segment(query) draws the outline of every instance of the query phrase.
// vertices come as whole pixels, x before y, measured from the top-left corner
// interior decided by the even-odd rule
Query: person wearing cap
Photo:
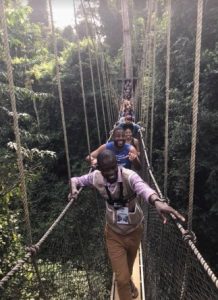
[[[140,128],[140,126],[132,121],[134,120],[133,117],[134,116],[128,115],[125,117],[125,121],[124,122],[119,124],[119,127],[124,129],[125,126],[129,124],[132,124],[133,128],[133,137],[136,138],[138,137],[138,132]]]

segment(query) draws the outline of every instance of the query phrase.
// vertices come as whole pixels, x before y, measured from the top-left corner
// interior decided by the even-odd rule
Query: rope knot
[[[26,251],[30,253],[32,255],[36,255],[39,250],[39,246],[35,245],[31,245],[30,247],[26,247]]]
[[[182,236],[182,238],[184,242],[188,242],[190,239],[195,245],[197,241],[197,240],[196,236],[194,232],[189,230],[185,230],[185,231]]]

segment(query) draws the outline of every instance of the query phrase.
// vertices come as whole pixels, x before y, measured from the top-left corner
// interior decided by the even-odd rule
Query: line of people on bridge
[[[97,165],[97,169],[92,172],[79,177],[73,177],[70,182],[71,186],[71,192],[69,195],[69,199],[77,197],[79,188],[87,186],[96,188],[105,201],[106,205],[106,214],[105,237],[107,248],[113,271],[116,277],[118,292],[120,300],[131,300],[138,297],[138,291],[131,278],[134,263],[141,239],[142,240],[144,215],[138,200],[140,196],[146,202],[154,207],[161,218],[162,218],[164,225],[167,221],[166,214],[171,214],[176,219],[182,221],[186,221],[178,212],[161,199],[159,197],[156,191],[151,188],[137,173],[131,170],[132,166],[136,169],[140,169],[141,165],[139,159],[139,150],[136,139],[140,127],[133,122],[133,115],[127,114],[124,119],[124,122],[119,122],[117,127],[113,131],[113,140],[100,146],[85,158],[93,165]]]
[[[132,113],[132,108],[130,101],[125,99],[121,101],[120,118],[117,123],[117,127],[113,129],[112,140],[102,145],[95,150],[90,153],[86,158],[87,161],[91,163],[91,166],[95,167],[97,163],[97,157],[103,150],[107,149],[113,151],[115,154],[117,159],[118,165],[122,166],[126,168],[131,169],[133,166],[135,170],[140,170],[141,166],[139,158],[140,152],[139,142],[137,138],[139,134],[140,125],[134,123],[134,119]],[[127,115],[123,116],[123,115],[127,109],[126,107],[128,107]]]

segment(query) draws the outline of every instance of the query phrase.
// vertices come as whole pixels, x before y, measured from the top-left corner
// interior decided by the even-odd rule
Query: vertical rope
[[[108,136],[107,133],[107,129],[106,120],[105,111],[103,99],[103,94],[101,85],[101,81],[100,70],[99,65],[98,54],[98,52],[96,56],[97,70],[98,77],[100,92],[101,104],[103,116],[104,129],[105,133],[105,136],[106,140]],[[95,48],[98,49],[98,46]]]
[[[194,87],[192,103],[192,112],[193,110],[192,119],[192,137],[191,154],[190,165],[189,196],[188,219],[188,229],[192,231],[192,224],[193,204],[194,188],[195,172],[196,150],[197,127],[198,108],[199,90],[200,65],[201,49],[202,28],[203,8],[203,0],[198,0],[197,15],[197,20],[196,39],[195,60],[194,83]]]
[[[104,129],[105,134],[105,138],[106,140],[108,136],[107,133],[107,128],[105,112],[103,97],[102,86],[101,87],[102,82],[100,73],[99,58],[99,45],[100,39],[99,37],[99,41],[97,44],[96,41],[92,39],[94,47],[95,47],[95,57],[97,69],[98,80],[99,84],[100,96],[101,101],[101,105],[103,117]],[[92,20],[94,25],[93,28],[94,32],[94,36],[99,36],[97,32],[96,26],[95,25],[93,13],[90,4],[89,0],[88,2],[89,8],[91,12]]]
[[[165,142],[164,151],[164,196],[167,197],[167,191],[168,171],[168,136],[169,126],[168,122],[169,114],[169,105],[170,85],[170,46],[171,40],[171,0],[167,0],[168,23],[167,34],[167,52],[166,57],[167,55],[166,70],[165,93],[166,98],[165,109],[165,135],[164,144]]]
[[[139,89],[140,91],[141,89],[140,98],[140,99],[138,111],[138,117],[140,121],[142,121],[143,115],[143,110],[144,92],[144,85],[145,67],[145,62],[147,46],[146,36],[146,32],[145,30],[144,35],[145,37],[143,47],[142,59],[141,63],[140,74],[142,76],[139,76],[141,80],[139,84],[138,83]]]
[[[147,70],[149,45],[149,41],[150,35],[149,36],[150,28],[150,23],[151,5],[151,0],[148,0],[147,3],[147,16],[145,32],[144,54],[144,56],[142,64],[142,92],[141,96],[142,101],[141,106],[141,118],[143,122],[144,123],[145,123],[146,113],[147,86],[147,81],[146,83],[147,77]]]
[[[14,128],[14,132],[17,146],[16,153],[17,151],[17,157],[20,179],[21,197],[24,209],[24,217],[26,226],[28,242],[29,246],[31,246],[33,241],[32,240],[32,236],[31,225],[30,221],[28,204],[27,193],[24,170],[22,153],[21,146],[20,134],[19,130],[18,117],[16,106],[16,99],[14,89],[14,83],[13,76],[12,65],[9,46],[8,37],[7,27],[3,0],[0,0],[0,14],[2,23],[3,33],[3,39],[5,55],[7,68],[7,72],[9,84],[9,91],[11,100],[11,104],[13,113]],[[39,283],[39,287],[41,294],[42,299],[47,299],[46,296],[43,285],[38,268],[36,260],[34,257],[30,257]]]
[[[111,120],[112,126],[115,122],[115,117],[114,104],[112,94],[112,86],[109,74],[109,70],[107,62],[106,64],[106,68],[105,66],[106,72],[105,71],[106,76],[106,80],[108,91],[109,103],[109,107],[111,116]]]
[[[26,75],[27,74],[27,69],[26,65],[27,65],[25,62],[25,74],[26,76],[25,81],[25,88],[29,89],[32,92],[33,91],[32,86],[31,79],[29,75]],[[36,103],[35,97],[33,94],[33,106],[36,117],[38,129],[40,128],[40,122],[39,115]],[[27,58],[26,51],[27,51],[29,50],[26,50],[26,46],[25,48],[25,59],[27,62]]]
[[[106,105],[106,109],[108,118],[109,128],[112,128],[112,123],[110,111],[109,106],[109,100],[107,86],[106,76],[105,71],[105,67],[103,53],[101,53],[101,64],[103,80],[103,84],[105,93]]]
[[[91,76],[92,88],[94,104],[95,115],[96,119],[97,130],[99,146],[101,145],[100,131],[99,122],[98,112],[97,105],[96,97],[95,86],[93,71],[92,61],[92,57],[90,49],[90,45],[88,43],[88,49],[89,63]],[[84,1],[80,0],[81,5],[82,7],[83,13],[85,17],[86,32],[87,38],[89,38],[88,27],[87,15],[84,7],[83,2]]]
[[[154,21],[154,27],[153,46],[153,50],[152,73],[152,87],[151,106],[151,121],[150,140],[150,148],[149,146],[150,152],[150,162],[152,166],[153,143],[153,139],[154,123],[154,106],[155,96],[156,70],[156,23],[157,5],[157,1],[155,2]]]
[[[149,122],[150,102],[150,92],[151,68],[152,48],[152,33],[151,28],[152,22],[153,2],[155,0],[150,0],[148,10],[148,16],[147,33],[148,37],[146,59],[146,83],[145,92],[146,90],[145,97],[145,110],[144,121],[146,125],[145,126],[145,139],[146,147],[148,144],[148,130]]]
[[[29,213],[27,194],[25,179],[23,160],[21,146],[20,134],[19,130],[18,117],[16,105],[16,100],[14,88],[14,84],[12,66],[10,51],[9,46],[7,26],[4,5],[4,1],[0,0],[0,14],[2,26],[3,34],[4,53],[6,62],[7,69],[7,73],[9,85],[9,91],[11,102],[12,109],[13,113],[13,122],[15,138],[17,147],[16,151],[17,155],[17,160],[19,172],[20,181],[21,197],[23,205],[24,211],[24,217],[26,225],[27,235],[29,245],[33,244],[32,243],[32,238],[31,225]]]
[[[124,83],[125,71],[124,56],[124,50],[123,48],[122,54],[122,58],[121,65],[122,63],[121,72],[122,83],[121,90],[122,88],[121,93],[121,97],[123,100],[124,88]]]
[[[71,177],[70,162],[69,155],[69,151],[67,135],[66,129],[65,116],[63,102],[62,89],[61,85],[60,72],[58,55],[57,46],[57,42],[55,34],[54,22],[53,15],[51,0],[48,0],[51,23],[52,35],[54,51],[56,67],[56,79],[57,81],[59,98],[60,106],[61,113],[62,125],[64,137],[65,150],[67,165],[68,177],[69,181]]]
[[[86,101],[84,88],[83,73],[82,63],[81,56],[80,42],[78,34],[77,33],[78,52],[79,67],[80,73],[81,87],[82,91],[83,103],[84,114],[85,118],[86,134],[88,150],[89,156],[91,152],[90,144],[90,141],[89,132],[87,114],[86,105]],[[92,299],[93,291],[93,290],[89,274],[87,262],[85,255],[84,249],[82,241],[80,232],[80,228],[77,226],[76,226],[78,233],[79,238],[79,242],[81,247],[82,254],[85,266],[86,276],[90,292],[91,292],[91,297]],[[75,19],[75,26],[77,26],[77,20],[76,13],[75,0],[73,2],[74,13]]]
[[[146,93],[145,102],[146,100],[145,117],[145,142],[147,146],[148,144],[148,135],[149,119],[150,107],[150,103],[151,81],[151,67],[152,51],[152,47],[151,34],[150,32],[149,43],[147,61],[147,72],[146,76],[147,78]]]
[[[79,66],[80,74],[81,88],[82,92],[83,104],[84,114],[85,120],[86,134],[88,150],[89,156],[91,152],[90,141],[89,131],[87,115],[86,104],[86,100],[84,88],[83,73],[82,63],[81,59],[81,55],[80,42],[78,37],[77,35],[78,53]],[[74,7],[75,25],[77,26],[76,10],[75,7],[75,1],[73,1]]]

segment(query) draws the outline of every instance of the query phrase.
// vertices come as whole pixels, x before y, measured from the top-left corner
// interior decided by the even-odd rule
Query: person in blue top
[[[131,145],[126,143],[125,138],[125,133],[123,129],[119,127],[118,127],[114,129],[113,134],[113,141],[111,141],[107,143],[102,145],[91,153],[91,154],[86,157],[86,160],[91,163],[92,166],[96,166],[97,162],[97,157],[104,149],[110,150],[115,154],[117,161],[118,165],[122,166],[131,170],[132,166],[138,171],[141,167],[137,152],[134,146]]]

